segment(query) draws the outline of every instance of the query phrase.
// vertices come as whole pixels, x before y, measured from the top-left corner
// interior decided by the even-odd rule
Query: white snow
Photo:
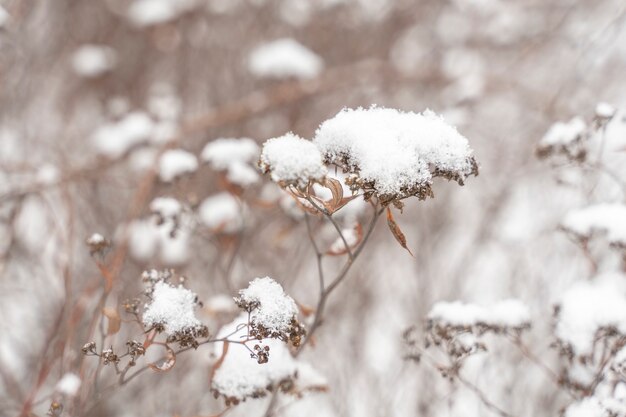
[[[205,309],[210,312],[214,314],[225,313],[230,313],[237,312],[238,309],[232,297],[224,294],[219,294],[211,297],[204,303]]]
[[[166,182],[170,182],[183,175],[195,172],[198,168],[198,161],[195,155],[187,151],[180,149],[173,149],[164,152],[159,161],[159,176],[162,181]]]
[[[292,77],[305,79],[309,78],[313,78],[320,74],[324,67],[323,60],[315,53],[295,40],[290,38],[282,38],[259,46],[250,53],[248,65],[249,71],[257,77],[282,78],[287,78]]]
[[[252,185],[258,182],[260,178],[258,171],[253,168],[249,165],[244,163],[239,162],[235,162],[228,167],[226,177],[230,183],[238,185],[242,187],[247,187]]]
[[[327,161],[347,168],[352,172],[356,172],[362,180],[374,183],[373,188],[381,195],[402,195],[405,191],[429,185],[434,175],[443,173],[461,181],[475,171],[475,163],[467,139],[457,132],[455,128],[445,123],[444,119],[429,110],[422,113],[404,112],[393,109],[373,107],[367,109],[344,109],[334,117],[322,123],[317,131],[313,142],[317,145]]]
[[[93,133],[92,140],[98,152],[99,153],[113,159],[118,158],[125,154],[131,148],[147,141],[152,133],[154,127],[154,123],[148,115],[142,112],[133,112],[116,122],[107,123]]]
[[[201,158],[204,162],[208,162],[213,169],[218,170],[225,170],[229,168],[232,163],[255,163],[259,156],[259,147],[254,140],[247,138],[220,138],[206,144],[201,153]]]
[[[237,302],[243,302],[247,304],[258,303],[258,307],[252,310],[250,317],[252,323],[261,325],[269,331],[281,334],[289,333],[291,325],[291,321],[297,314],[297,307],[295,301],[285,293],[281,285],[268,276],[261,278],[255,278],[246,289],[240,290]]]
[[[346,249],[346,245],[341,237],[338,237],[331,245],[328,251],[335,254],[342,253],[346,253],[348,249],[352,250],[356,245],[359,241],[360,236],[356,227],[344,229],[343,228],[342,233],[348,246]]]
[[[179,265],[185,263],[189,258],[189,248],[190,232],[185,228],[181,228],[177,230],[175,236],[172,236],[172,223],[168,222],[162,225],[158,225],[153,219],[139,219],[134,221],[129,225],[128,232],[128,237],[130,252],[135,259],[145,262],[152,261],[156,255],[164,263],[168,265]]]
[[[76,74],[88,78],[94,78],[112,70],[115,67],[117,59],[115,50],[108,46],[91,44],[86,44],[77,49],[72,56],[72,67]]]
[[[561,224],[564,229],[580,237],[589,238],[593,235],[598,233],[605,234],[608,241],[612,244],[622,246],[626,246],[626,205],[615,203],[612,204],[604,203],[572,211],[567,214]]]
[[[66,395],[70,397],[74,397],[78,392],[80,388],[81,384],[81,380],[79,376],[73,373],[65,373],[62,377],[58,382],[56,386],[55,390],[60,393]]]
[[[59,169],[55,166],[47,163],[42,165],[37,169],[36,176],[36,181],[40,184],[47,185],[51,185],[58,182],[61,178],[61,173]]]
[[[616,113],[616,109],[611,105],[607,103],[603,102],[596,104],[595,110],[595,114],[597,117],[606,119],[610,118]]]
[[[250,165],[259,159],[259,147],[254,140],[247,138],[219,138],[207,144],[202,151],[201,158],[204,162],[208,162],[213,169],[220,171],[226,171],[227,178],[231,183],[245,187],[249,186],[259,181],[259,173]]]
[[[258,364],[256,360],[250,357],[250,351],[240,344],[230,343],[227,354],[223,362],[215,373],[211,382],[211,387],[226,397],[233,397],[239,399],[244,399],[259,393],[264,393],[268,386],[272,386],[283,380],[296,377],[297,365],[295,360],[290,354],[286,344],[276,339],[263,339],[262,346],[270,346],[268,363]],[[238,325],[247,323],[247,314],[242,314],[235,320],[221,329],[217,336],[218,339],[229,336],[229,340],[244,341],[247,335],[247,329],[244,325],[239,331],[232,335]],[[222,356],[223,344],[219,342],[214,344],[214,354],[218,357]],[[248,344],[250,348],[259,342],[255,340]]]
[[[238,201],[232,194],[225,192],[221,192],[205,199],[199,207],[198,212],[201,222],[206,226],[215,232],[228,233],[236,233],[243,227],[242,210]]]
[[[143,316],[143,323],[149,328],[158,325],[164,326],[164,330],[167,335],[171,335],[188,329],[192,329],[201,326],[201,322],[195,317],[194,311],[196,303],[196,294],[189,290],[181,286],[176,287],[164,282],[157,282],[154,287],[154,291],[152,295],[153,299],[147,306]]]
[[[626,276],[618,273],[607,273],[587,281],[582,281],[575,284],[566,291],[558,303],[560,308],[556,330],[556,336],[564,343],[570,346],[577,355],[585,355],[592,352],[594,338],[597,330],[609,327],[615,327],[621,334],[626,334]]]
[[[578,140],[585,131],[586,129],[586,124],[580,117],[574,117],[568,122],[558,122],[552,125],[545,135],[541,138],[540,145],[542,147],[547,147],[566,146]]]
[[[90,245],[96,245],[101,244],[105,242],[105,239],[101,234],[97,233],[93,233],[88,239],[87,237],[86,243]]]
[[[137,26],[144,27],[156,25],[168,22],[175,19],[183,13],[194,6],[196,0],[135,0],[130,6],[127,13],[130,20]]]
[[[163,218],[173,218],[178,216],[182,211],[182,205],[177,199],[170,197],[156,197],[150,204],[150,210],[152,213],[160,215]]]
[[[10,16],[8,12],[0,5],[0,28],[3,28],[8,22],[10,18]]]
[[[265,172],[269,172],[273,181],[278,183],[293,184],[303,187],[307,185],[310,180],[314,180],[321,181],[327,173],[327,170],[323,163],[321,154],[315,144],[292,133],[289,133],[283,136],[270,139],[264,143],[261,155],[260,162],[261,169]]]
[[[588,397],[574,403],[568,406],[564,414],[564,417],[608,417],[608,414],[605,408],[603,407],[598,399],[592,396],[593,397]]]
[[[519,328],[524,327],[530,324],[530,314],[527,306],[515,299],[508,299],[496,303],[490,306],[482,306],[475,304],[464,303],[460,301],[448,302],[436,302],[428,314],[428,318],[444,325],[459,326],[473,326],[479,324],[491,326],[513,328]]]

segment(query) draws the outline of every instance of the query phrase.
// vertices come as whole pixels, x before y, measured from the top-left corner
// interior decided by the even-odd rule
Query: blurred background
[[[45,415],[53,399],[66,403],[64,416],[181,416],[216,415],[225,408],[209,391],[208,372],[215,357],[207,346],[180,356],[174,369],[165,373],[147,373],[120,389],[102,394],[88,381],[98,360],[85,360],[79,350],[90,338],[103,302],[99,264],[109,265],[116,282],[104,304],[114,307],[141,292],[141,271],[150,268],[175,268],[204,303],[199,315],[214,335],[232,312],[228,299],[255,277],[272,276],[303,306],[314,307],[317,301],[317,266],[302,217],[264,177],[239,188],[202,159],[203,146],[219,138],[252,138],[257,144],[290,131],[310,139],[318,125],[344,108],[376,105],[418,112],[431,108],[467,137],[480,164],[480,174],[461,187],[442,181],[434,186],[435,198],[424,201],[408,200],[403,213],[395,216],[415,257],[400,248],[381,222],[347,280],[329,300],[325,322],[303,356],[325,379],[327,390],[279,400],[275,416],[499,416],[469,387],[447,382],[429,365],[407,362],[403,332],[411,326],[423,333],[428,312],[435,301],[448,300],[488,303],[517,297],[529,306],[534,321],[526,343],[551,367],[558,370],[558,354],[550,348],[553,301],[572,281],[591,275],[594,268],[557,225],[567,210],[601,198],[623,200],[623,189],[597,173],[538,160],[534,151],[551,124],[578,116],[590,121],[597,103],[626,106],[626,4],[621,0],[99,0],[0,0],[0,330],[0,415]],[[515,416],[557,415],[572,399],[506,341],[495,340],[486,354],[476,356],[466,366],[466,377],[495,403]],[[219,220],[194,215],[204,201],[223,192],[235,196],[241,210],[227,212]],[[175,197],[184,207],[172,230],[160,230],[168,221],[150,203],[158,196]],[[80,375],[83,387],[71,401],[59,394],[58,382],[68,371]],[[270,397],[229,409],[228,415],[265,415]],[[91,255],[84,241],[97,232],[113,244],[106,254]],[[138,330],[123,323],[121,332],[106,342],[122,344]],[[320,239],[332,242],[333,228],[320,222]],[[109,368],[102,371],[103,384],[116,378]],[[338,269],[340,260],[329,260],[326,267]],[[180,151],[164,163],[164,155],[170,150]]]

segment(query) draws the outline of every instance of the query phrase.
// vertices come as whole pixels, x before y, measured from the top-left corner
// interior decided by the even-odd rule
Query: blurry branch
[[[486,396],[477,386],[467,380],[458,373],[456,376],[457,380],[467,388],[471,390],[487,408],[503,417],[513,417],[513,415],[497,406],[490,400]]]
[[[522,355],[541,369],[552,382],[560,389],[565,387],[561,378],[561,377],[546,364],[523,342],[520,335],[507,333],[507,340],[511,341],[519,350]],[[566,391],[570,396],[575,397],[573,393],[568,388]]]
[[[163,148],[169,148],[186,137],[211,129],[237,123],[259,114],[321,94],[355,86],[359,84],[371,84],[378,79],[392,78],[396,79],[401,76],[387,63],[380,61],[365,60],[353,64],[329,69],[316,79],[287,81],[271,87],[253,92],[235,101],[221,105],[202,114],[185,121],[180,129]],[[97,178],[105,171],[122,163],[126,160],[130,152],[119,158],[95,162],[91,161],[84,166],[68,170],[62,178],[51,184],[36,184],[21,190],[12,190],[0,196],[0,204],[34,193],[39,193],[66,184]]]

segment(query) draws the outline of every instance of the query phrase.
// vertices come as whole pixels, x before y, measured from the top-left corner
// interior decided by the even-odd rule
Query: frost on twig
[[[295,301],[285,293],[281,285],[269,277],[257,278],[250,282],[248,288],[241,290],[235,301],[239,307],[250,314],[250,336],[257,339],[274,338],[299,346],[305,333],[304,326],[298,322],[297,317],[298,310]]]
[[[352,174],[348,179],[353,191],[362,190],[367,197],[375,195],[384,203],[413,196],[424,199],[433,195],[431,186],[434,177],[442,177],[456,181],[462,185],[468,176],[478,174],[478,166],[467,140],[453,127],[447,124],[441,117],[430,111],[421,113],[403,112],[393,109],[372,107],[368,109],[344,109],[334,117],[322,123],[315,135],[314,142],[318,147],[327,163],[335,164]]]

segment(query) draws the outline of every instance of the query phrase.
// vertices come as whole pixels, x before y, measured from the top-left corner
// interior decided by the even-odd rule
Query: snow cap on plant
[[[292,185],[304,190],[311,182],[322,182],[327,174],[327,170],[323,163],[321,154],[315,144],[292,133],[288,133],[280,137],[270,139],[264,143],[259,163],[261,170],[265,173],[269,173],[272,180],[283,187]]]
[[[145,306],[142,318],[144,325],[148,328],[153,328],[158,332],[164,332],[167,336],[167,343],[178,342],[181,347],[192,346],[197,348],[198,344],[196,339],[208,337],[208,329],[195,317],[195,308],[199,304],[196,294],[180,285],[176,286],[168,282],[174,273],[168,270],[164,271],[151,270],[143,273],[143,280],[148,286],[145,293],[151,301]],[[184,282],[184,278],[180,277],[180,283]]]
[[[352,174],[346,181],[353,191],[363,191],[366,197],[376,196],[383,204],[413,196],[423,199],[433,196],[432,183],[434,177],[442,177],[458,182],[461,186],[469,175],[478,175],[478,165],[466,138],[434,112],[427,110],[422,113],[405,112],[373,106],[369,108],[343,109],[334,117],[322,123],[318,129],[313,140],[322,154],[325,162],[339,166],[346,172]]]
[[[250,314],[250,335],[260,340],[266,338],[274,338],[289,342],[298,347],[305,333],[304,326],[298,322],[297,317],[298,310],[295,301],[285,293],[281,285],[268,276],[263,278],[255,278],[246,289],[240,290],[239,297],[235,297],[236,304],[242,309]]]

